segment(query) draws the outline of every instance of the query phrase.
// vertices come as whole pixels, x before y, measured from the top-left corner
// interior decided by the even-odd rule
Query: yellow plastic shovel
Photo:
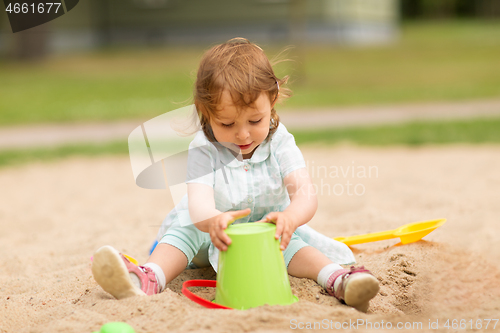
[[[416,222],[404,225],[396,229],[387,231],[347,237],[336,237],[335,240],[345,243],[347,245],[352,245],[377,241],[390,239],[399,237],[402,244],[406,244],[418,241],[431,232],[445,223],[446,219],[444,219]]]

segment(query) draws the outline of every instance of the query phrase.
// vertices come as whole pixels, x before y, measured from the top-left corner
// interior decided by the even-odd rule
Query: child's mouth
[[[245,145],[239,145],[237,146],[241,149],[239,150],[245,150],[249,148],[251,147],[249,146],[251,146],[253,142],[252,143]]]

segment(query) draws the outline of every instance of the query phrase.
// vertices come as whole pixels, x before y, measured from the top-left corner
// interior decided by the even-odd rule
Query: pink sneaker
[[[95,280],[105,291],[109,293],[117,299],[140,295],[151,295],[159,293],[159,286],[155,274],[149,267],[137,266],[132,263],[115,249],[110,246],[103,246],[97,250],[93,257],[92,266],[92,272]],[[140,282],[140,289],[138,285]],[[136,284],[132,281],[135,280]]]
[[[329,278],[327,282],[327,292],[346,304],[355,308],[361,311],[366,312],[368,308],[370,300],[377,295],[379,288],[379,281],[373,276],[369,270],[364,269],[364,266],[356,268],[352,265],[351,268],[339,270],[333,273]],[[336,290],[334,288],[335,282],[338,278],[342,278]]]

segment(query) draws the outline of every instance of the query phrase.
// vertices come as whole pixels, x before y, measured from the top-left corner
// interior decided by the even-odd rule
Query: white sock
[[[163,291],[166,285],[166,278],[163,271],[160,266],[154,263],[150,262],[143,265],[143,266],[151,268],[152,270],[155,274],[160,288],[160,292]]]
[[[333,263],[331,263],[322,268],[318,275],[317,280],[318,284],[322,286],[322,287],[326,289],[326,284],[330,276],[335,272],[341,269],[343,269],[340,265]],[[336,280],[338,281],[335,281],[334,289],[337,288],[340,279]]]

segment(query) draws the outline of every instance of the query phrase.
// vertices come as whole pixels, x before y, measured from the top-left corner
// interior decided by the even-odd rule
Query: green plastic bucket
[[[227,250],[219,252],[217,282],[215,303],[235,309],[247,309],[267,304],[272,305],[289,305],[299,300],[292,294],[285,263],[279,247],[279,241],[274,238],[276,226],[270,223],[244,223],[229,226],[225,231],[232,241]]]

